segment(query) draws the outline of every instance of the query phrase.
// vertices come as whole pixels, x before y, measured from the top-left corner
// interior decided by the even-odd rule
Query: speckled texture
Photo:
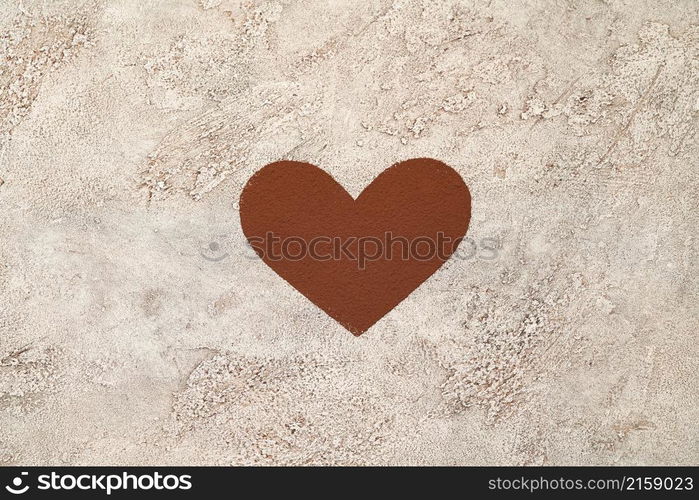
[[[698,464],[699,421],[697,286],[699,51],[699,5],[695,0],[567,2],[527,1],[234,1],[230,0],[0,2],[0,464]],[[474,201],[469,237],[498,240],[499,250],[451,261],[363,336],[355,339],[245,250],[237,212],[240,190],[250,176],[268,162],[289,159],[321,165],[355,196],[388,165],[411,157],[435,157],[456,169],[468,184]]]

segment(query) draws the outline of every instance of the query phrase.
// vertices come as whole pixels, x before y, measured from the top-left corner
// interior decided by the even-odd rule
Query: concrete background
[[[697,311],[699,4],[695,1],[291,1],[5,1],[0,2],[0,464],[695,464],[699,463]],[[496,254],[480,247],[471,258],[454,259],[362,337],[351,336],[245,250],[237,212],[239,192],[251,174],[269,162],[287,158],[321,165],[355,196],[392,162],[427,155],[459,170],[474,196],[470,236],[478,246],[488,237],[500,242]]]

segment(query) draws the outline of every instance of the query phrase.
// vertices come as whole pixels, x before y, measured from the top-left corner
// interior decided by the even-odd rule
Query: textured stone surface
[[[698,219],[699,5],[694,1],[512,2],[418,1],[96,1],[0,2],[0,464],[694,464],[698,463],[697,236]],[[469,235],[477,245],[499,245],[450,262],[362,337],[355,338],[317,309],[245,249],[236,210],[240,191],[250,175],[267,163],[285,158],[321,165],[355,196],[388,165],[411,157],[434,157],[457,169],[472,190],[473,212]]]

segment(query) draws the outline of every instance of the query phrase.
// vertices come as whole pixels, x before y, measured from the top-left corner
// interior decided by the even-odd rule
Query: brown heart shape
[[[431,159],[421,158],[400,162],[383,171],[355,200],[328,174],[312,164],[292,161],[281,161],[267,165],[251,177],[241,194],[240,215],[242,229],[250,244],[266,264],[302,294],[355,335],[359,336],[390,311],[444,264],[456,250],[470,225],[471,199],[468,188],[458,173],[444,163]]]

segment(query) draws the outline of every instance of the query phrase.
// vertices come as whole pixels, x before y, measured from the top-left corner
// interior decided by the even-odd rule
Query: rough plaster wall
[[[695,464],[699,461],[697,311],[699,4],[694,1],[546,1],[290,0],[253,2],[236,0],[4,2],[0,6],[0,464]],[[501,247],[495,260],[482,251],[472,259],[453,260],[362,337],[356,339],[244,250],[236,208],[240,190],[251,174],[268,162],[285,158],[315,163],[328,171],[354,195],[392,162],[425,155],[447,162],[461,173],[473,195],[472,239],[497,238]]]

